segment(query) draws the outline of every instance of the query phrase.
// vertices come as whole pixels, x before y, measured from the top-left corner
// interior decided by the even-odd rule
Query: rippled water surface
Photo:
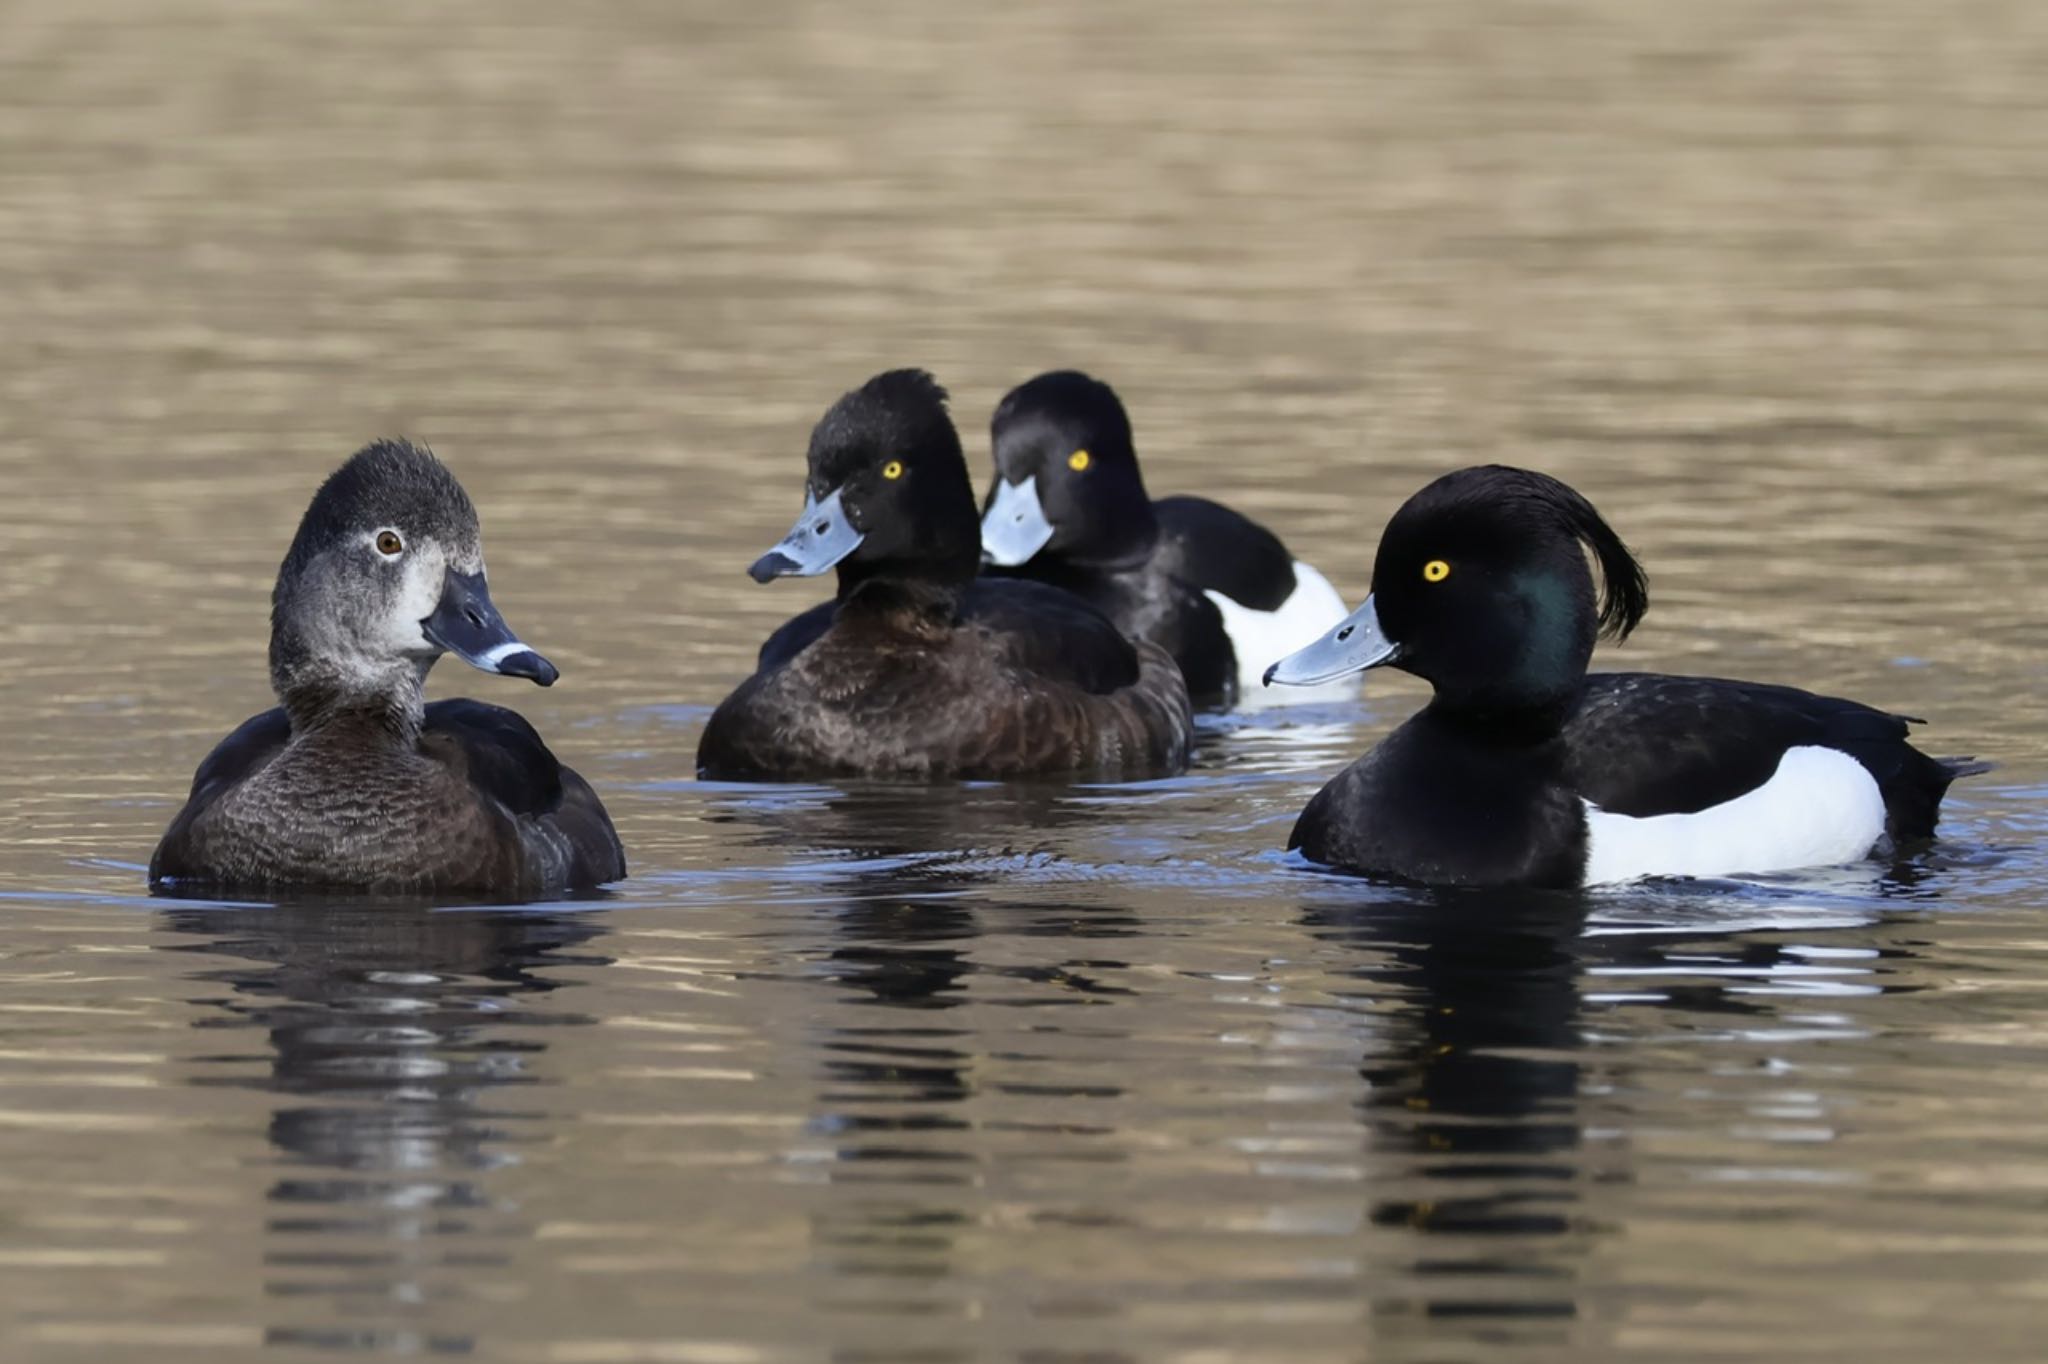
[[[0,1357],[30,1362],[431,1353],[565,1364],[1662,1359],[2035,1359],[2048,1314],[2048,967],[2042,570],[2048,526],[2048,8],[2027,4],[1514,2],[759,5],[9,0],[0,12],[0,1115]],[[1554,899],[1435,900],[1321,876],[1275,851],[1318,782],[1419,702],[1414,683],[1379,677],[1360,704],[1211,723],[1189,776],[1130,788],[902,790],[700,785],[690,759],[708,709],[816,584],[750,585],[740,571],[794,513],[807,427],[843,388],[905,362],[946,380],[979,469],[994,399],[1038,368],[1085,365],[1125,392],[1155,491],[1203,490],[1254,511],[1356,598],[1384,517],[1428,476],[1480,459],[1536,464],[1585,489],[1647,558],[1654,611],[1612,663],[1800,682],[1928,717],[1926,746],[2002,764],[1956,793],[1940,849],[1898,869]],[[482,507],[498,604],[565,672],[546,693],[443,664],[434,687],[521,706],[613,805],[635,872],[606,899],[522,910],[176,903],[143,894],[142,864],[209,743],[266,701],[268,582],[313,484],[362,440],[391,431],[431,440]]]

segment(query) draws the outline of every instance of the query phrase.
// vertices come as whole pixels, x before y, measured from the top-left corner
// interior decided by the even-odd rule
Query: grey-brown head
[[[482,671],[529,678],[546,687],[559,675],[551,663],[519,641],[495,609],[488,592],[477,512],[457,479],[427,450],[403,440],[380,440],[359,451],[326,480],[310,504],[280,568],[274,593],[270,660],[273,685],[287,704],[308,691],[342,697],[416,697],[427,671],[443,652],[453,652]]]

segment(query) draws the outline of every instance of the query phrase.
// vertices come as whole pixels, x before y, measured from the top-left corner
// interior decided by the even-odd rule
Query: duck
[[[786,623],[760,648],[756,671],[718,705],[702,734],[696,760],[701,777],[725,780],[804,779],[856,776],[914,780],[1027,778],[1134,779],[1177,774],[1186,764],[1193,721],[1185,683],[1170,654],[1158,645],[1129,638],[1088,602],[1045,583],[980,577],[980,524],[970,477],[944,389],[923,369],[897,369],[877,375],[835,401],[811,433],[803,510],[788,535],[749,567],[756,583],[837,571],[836,596]]]
[[[1647,578],[1638,560],[1586,498],[1556,478],[1526,469],[1490,464],[1447,473],[1419,491],[1394,513],[1377,547],[1369,596],[1333,630],[1267,669],[1266,682],[1305,686],[1376,667],[1396,667],[1430,683],[1432,701],[1324,786],[1300,814],[1287,845],[1314,862],[1378,878],[1440,886],[1583,888],[1661,877],[1723,877],[1842,865],[1898,852],[1931,839],[1949,783],[1985,766],[1925,755],[1907,741],[1912,718],[1778,684],[1634,672],[1588,674],[1596,637],[1625,640],[1648,610]],[[1600,568],[1597,594],[1587,552]]]
[[[1242,514],[1205,497],[1175,496],[1152,500],[1143,481],[1127,410],[1111,385],[1075,369],[1040,374],[1009,391],[995,409],[990,427],[996,472],[983,508],[983,553],[995,570],[1061,586],[1091,602],[1126,632],[1165,646],[1181,667],[1195,704],[1211,709],[1328,696],[1264,692],[1259,683],[1266,662],[1322,633],[1347,613],[1347,604],[1323,573],[1295,558],[1275,534]]]
[[[470,699],[424,700],[426,675],[445,652],[482,671],[552,686],[559,670],[512,632],[488,592],[478,513],[455,475],[424,446],[388,438],[363,447],[320,484],[278,571],[273,593],[268,672],[279,705],[246,721],[219,743],[198,767],[187,799],[154,851],[147,877],[156,890],[269,894],[314,891],[533,899],[596,886],[625,876],[624,853],[608,813],[588,782],[555,758],[529,721],[510,709]]]

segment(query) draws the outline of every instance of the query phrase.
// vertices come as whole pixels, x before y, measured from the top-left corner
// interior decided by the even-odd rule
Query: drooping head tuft
[[[1506,465],[1464,468],[1442,476],[1412,496],[1389,521],[1376,554],[1373,587],[1378,622],[1396,647],[1387,660],[1432,682],[1444,707],[1492,712],[1555,705],[1578,688],[1600,635],[1622,640],[1636,627],[1648,607],[1644,570],[1619,537],[1583,496],[1554,477]],[[1588,549],[1598,569],[1598,583],[1588,561]]]
[[[965,465],[959,439],[947,409],[948,393],[929,372],[914,367],[883,372],[838,398],[813,429],[808,455],[813,493],[823,495],[866,464],[914,451],[929,459],[950,455]]]
[[[1511,510],[1511,515],[1547,517],[1558,529],[1591,551],[1598,570],[1599,588],[1598,620],[1600,636],[1617,641],[1625,640],[1642,619],[1648,608],[1647,574],[1630,549],[1584,496],[1557,478],[1535,471],[1502,465],[1491,465],[1460,472],[1482,476],[1491,496],[1498,496]]]

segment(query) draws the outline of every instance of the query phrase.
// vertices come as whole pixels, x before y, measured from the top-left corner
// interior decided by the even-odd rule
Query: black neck
[[[1518,690],[1482,689],[1457,692],[1436,691],[1427,714],[1446,727],[1484,737],[1493,742],[1535,745],[1557,738],[1576,705],[1583,683],[1583,678],[1564,691],[1536,694]]]
[[[1128,526],[1120,528],[1114,545],[1106,545],[1100,548],[1090,547],[1081,552],[1062,555],[1063,559],[1077,566],[1103,572],[1127,571],[1141,567],[1151,559],[1157,547],[1160,532],[1156,518],[1147,502],[1141,522],[1135,528]]]
[[[956,596],[975,580],[980,570],[979,544],[978,537],[969,549],[909,560],[858,561],[858,556],[842,561],[836,570],[838,577],[837,599],[843,602],[868,583],[885,583],[902,590]]]
[[[1160,536],[1160,525],[1152,505],[1141,484],[1080,513],[1087,518],[1085,530],[1077,543],[1051,551],[1051,556],[1066,564],[1101,572],[1125,571],[1142,566],[1153,556]]]

